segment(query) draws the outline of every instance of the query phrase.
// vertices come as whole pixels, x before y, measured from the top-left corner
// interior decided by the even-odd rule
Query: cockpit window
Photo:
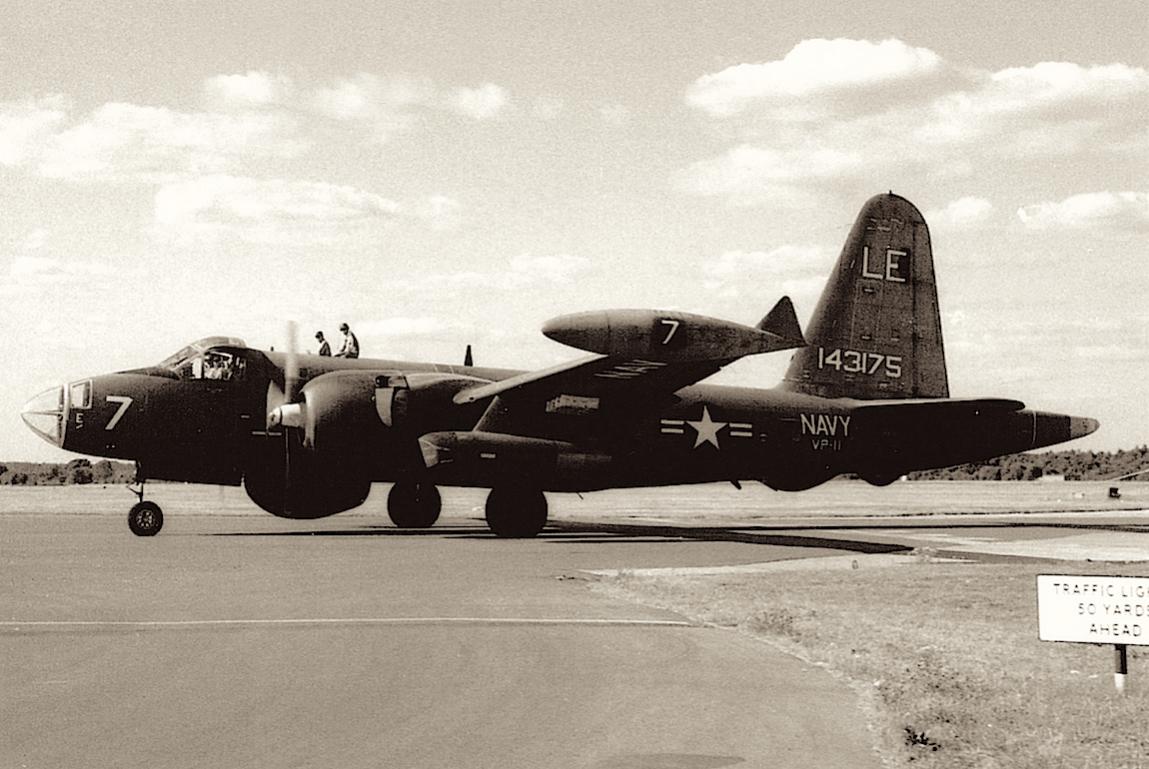
[[[242,379],[246,366],[246,360],[230,353],[214,350],[209,350],[200,357],[193,359],[193,378],[197,378],[226,381],[236,381]]]
[[[193,361],[200,359],[199,369],[200,373],[194,378],[202,378],[202,358],[204,353],[212,347],[222,347],[246,348],[245,342],[239,338],[220,336],[203,338],[188,345],[162,361],[160,367],[167,368],[175,372],[183,378],[193,378]]]
[[[69,400],[71,408],[83,409],[87,409],[91,407],[91,380],[85,380],[70,385]]]

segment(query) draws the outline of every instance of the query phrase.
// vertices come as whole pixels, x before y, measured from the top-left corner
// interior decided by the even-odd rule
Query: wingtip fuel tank
[[[681,312],[623,309],[583,312],[554,317],[543,326],[542,333],[555,341],[590,352],[619,357],[635,357],[672,362],[730,360],[750,355],[800,347],[805,344],[790,301],[784,298],[757,328],[710,317]]]

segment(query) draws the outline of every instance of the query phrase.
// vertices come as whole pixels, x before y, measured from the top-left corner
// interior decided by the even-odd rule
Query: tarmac
[[[160,489],[169,521],[157,538],[134,538],[123,520],[130,500],[122,491],[0,497],[0,563],[8,589],[0,593],[0,767],[315,766],[589,767],[593,769],[701,769],[709,767],[878,767],[871,734],[855,693],[829,673],[734,631],[694,625],[673,613],[609,599],[585,587],[596,571],[846,569],[857,563],[912,562],[906,555],[970,559],[1054,559],[1068,571],[1075,560],[1149,561],[1149,514],[1139,510],[1051,511],[1027,515],[778,515],[753,511],[676,517],[650,507],[635,512],[633,496],[609,496],[557,507],[554,524],[534,541],[498,541],[488,533],[467,497],[430,531],[399,531],[374,509],[318,521],[285,521],[254,513],[232,491]],[[704,489],[686,500],[713,497]]]

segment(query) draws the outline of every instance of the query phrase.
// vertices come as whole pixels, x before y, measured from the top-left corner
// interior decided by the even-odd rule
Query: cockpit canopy
[[[235,337],[213,336],[201,339],[188,345],[162,361],[159,366],[170,371],[181,379],[211,379],[228,381],[242,379],[247,360],[233,351],[237,348],[243,349],[247,347],[244,341]]]

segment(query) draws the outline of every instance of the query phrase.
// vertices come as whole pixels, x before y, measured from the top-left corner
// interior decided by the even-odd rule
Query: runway
[[[456,520],[421,534],[404,534],[374,519],[352,518],[302,523],[252,516],[173,515],[169,528],[151,540],[130,536],[120,515],[0,515],[6,590],[0,599],[1,767],[381,766],[662,768],[725,767],[877,767],[855,695],[826,673],[731,630],[692,626],[674,614],[608,600],[586,589],[584,570],[633,566],[689,566],[796,557],[819,550],[557,530],[531,542],[495,541],[476,521]]]
[[[1149,560],[1149,530],[1144,512],[1116,509],[1097,492],[1092,511],[1059,511],[1053,498],[1032,501],[1040,514],[1008,515],[999,499],[978,515],[955,515],[954,488],[910,487],[882,497],[855,483],[805,495],[735,497],[725,486],[693,489],[657,501],[635,493],[556,499],[554,523],[535,541],[498,541],[487,532],[476,509],[482,496],[446,493],[444,519],[427,532],[399,531],[387,522],[378,491],[361,511],[318,521],[284,521],[255,512],[239,490],[170,486],[154,490],[169,516],[161,535],[143,540],[128,533],[124,516],[132,498],[121,489],[28,489],[0,495],[0,562],[7,589],[0,593],[0,767],[324,766],[587,767],[594,769],[699,769],[709,767],[877,767],[871,736],[854,692],[825,672],[729,629],[694,626],[672,613],[608,599],[586,587],[593,571],[792,568],[813,559],[830,568],[853,568],[858,558],[898,558],[923,547],[947,556],[983,559],[1139,556],[1120,560]],[[947,513],[920,517],[917,504]]]

